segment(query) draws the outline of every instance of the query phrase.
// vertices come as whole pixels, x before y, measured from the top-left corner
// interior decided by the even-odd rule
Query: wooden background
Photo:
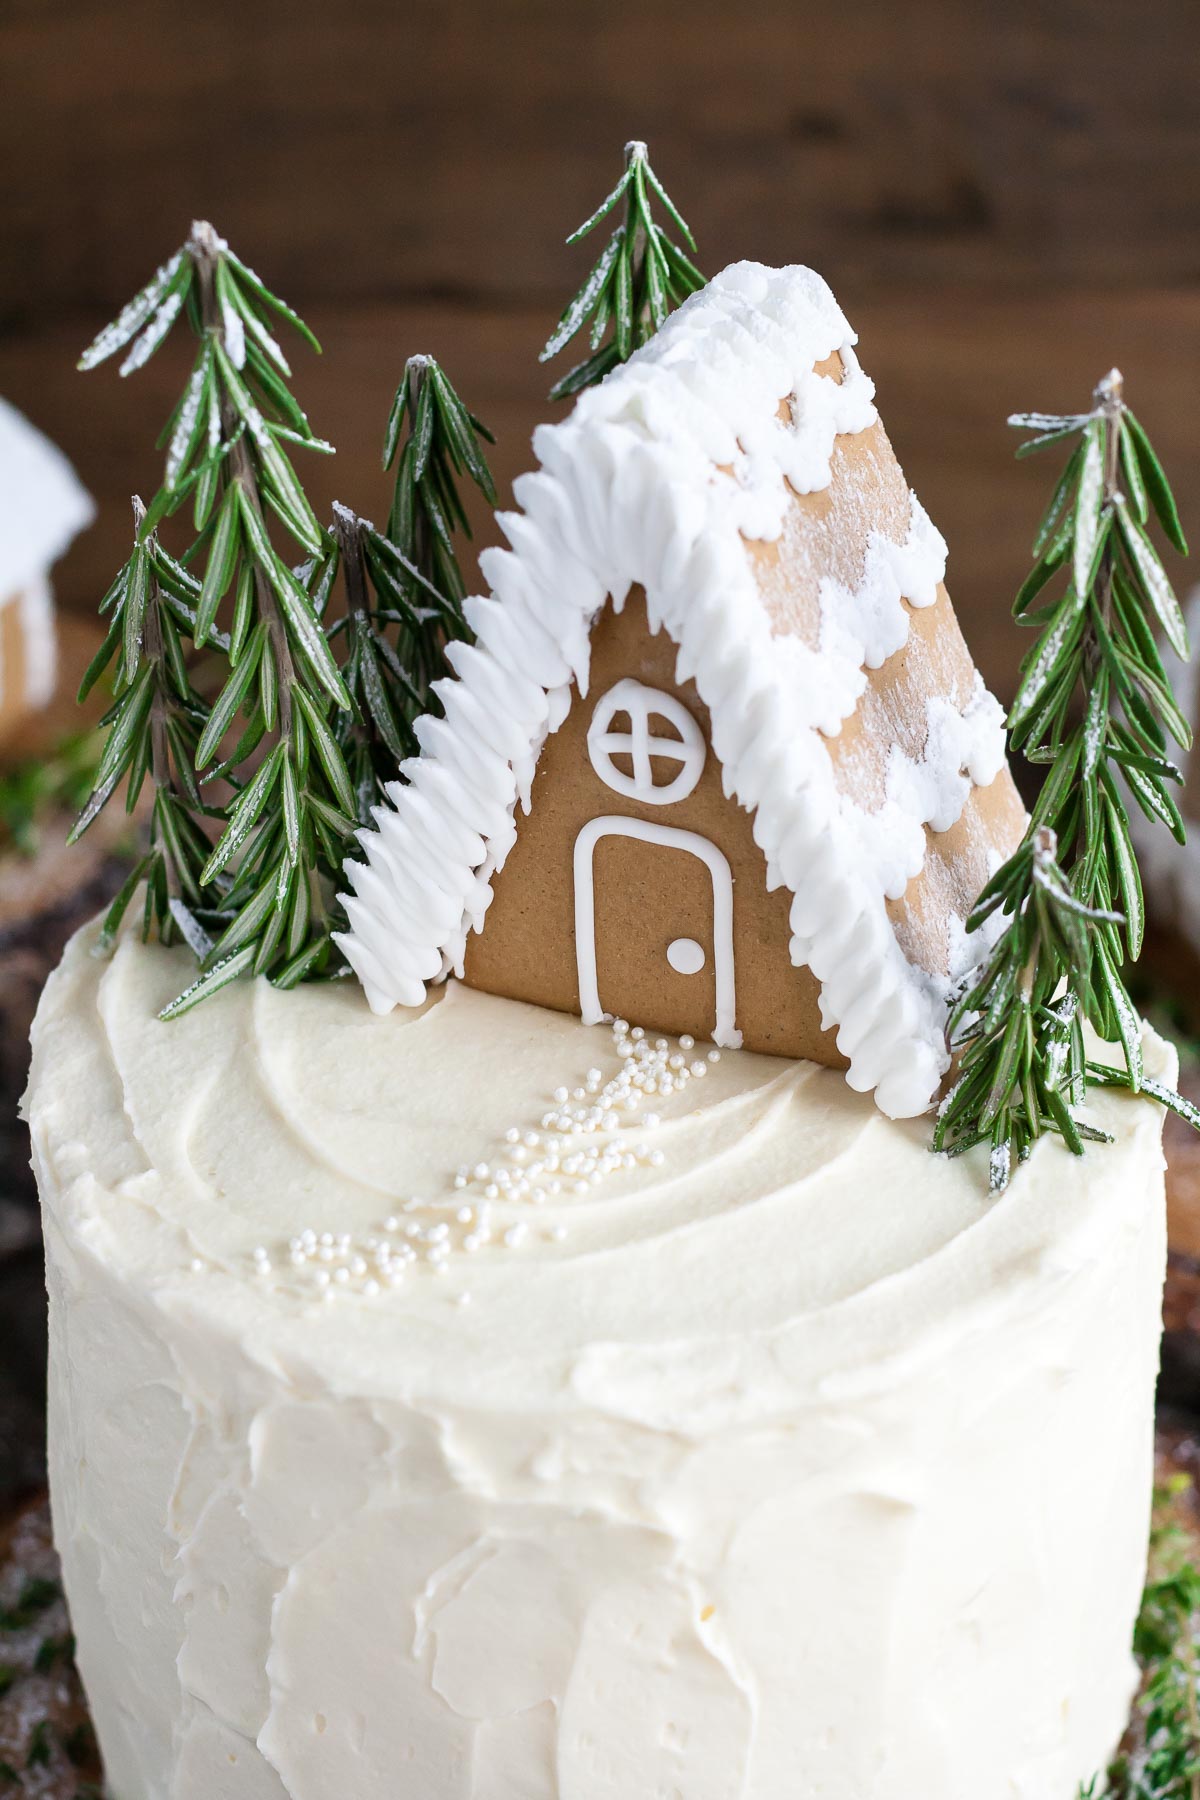
[[[1022,644],[1006,614],[1051,470],[1013,464],[1009,409],[1078,407],[1113,361],[1125,368],[1131,400],[1165,452],[1192,535],[1200,535],[1200,106],[1200,9],[1195,0],[909,0],[767,0],[736,7],[723,0],[463,0],[254,0],[254,4],[164,4],[162,0],[0,0],[0,389],[64,445],[103,504],[102,520],[69,557],[58,584],[69,607],[90,609],[125,552],[128,493],[155,484],[154,438],[182,380],[182,343],[124,384],[110,367],[85,379],[72,369],[77,351],[182,238],[192,215],[206,215],[318,328],[326,354],[296,358],[297,392],[340,456],[309,464],[314,500],[340,496],[377,515],[386,504],[377,451],[392,386],[407,353],[430,348],[501,438],[494,461],[505,483],[527,463],[530,429],[550,413],[535,352],[588,260],[561,240],[614,181],[626,137],[646,136],[657,168],[692,221],[708,271],[738,257],[809,261],[828,277],[859,333],[886,423],[910,478],[951,542],[951,587],[989,679],[1006,694]]]

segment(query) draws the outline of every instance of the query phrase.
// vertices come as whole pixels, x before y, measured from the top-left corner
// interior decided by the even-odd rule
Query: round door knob
[[[706,959],[703,947],[695,939],[683,937],[673,940],[667,948],[667,959],[670,966],[675,972],[685,975],[696,974],[703,969]]]

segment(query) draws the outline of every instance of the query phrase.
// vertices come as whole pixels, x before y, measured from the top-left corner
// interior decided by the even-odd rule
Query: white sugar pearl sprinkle
[[[470,1254],[498,1241],[511,1248],[522,1242],[529,1225],[513,1212],[565,1196],[585,1198],[611,1175],[664,1166],[665,1154],[644,1141],[631,1145],[624,1139],[631,1128],[653,1132],[663,1123],[660,1112],[644,1109],[647,1101],[679,1094],[721,1059],[719,1049],[697,1050],[693,1036],[647,1038],[644,1028],[618,1019],[612,1027],[612,1048],[617,1060],[607,1077],[599,1063],[553,1088],[553,1109],[542,1115],[540,1130],[512,1123],[499,1134],[493,1155],[444,1174],[429,1203],[414,1195],[366,1235],[299,1228],[283,1247],[255,1246],[247,1260],[256,1277],[271,1277],[276,1260],[295,1289],[314,1288],[326,1299],[336,1291],[374,1297],[398,1284],[409,1264],[444,1274],[456,1249]],[[493,1227],[487,1218],[492,1201],[500,1203],[505,1216]],[[567,1227],[556,1225],[546,1236],[561,1242]],[[479,1197],[465,1205],[470,1187]],[[206,1266],[198,1257],[191,1264],[197,1271]],[[455,1297],[464,1306],[469,1295]]]

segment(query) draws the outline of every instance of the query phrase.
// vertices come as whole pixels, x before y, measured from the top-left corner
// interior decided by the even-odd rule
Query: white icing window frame
[[[608,788],[624,797],[655,806],[674,805],[691,795],[699,781],[708,755],[703,732],[694,717],[677,697],[628,677],[616,683],[595,703],[587,735],[588,755],[595,773]],[[680,763],[679,773],[668,783],[655,786],[652,760],[657,757]],[[681,733],[678,739],[651,735],[648,721],[653,713],[662,716]],[[632,758],[634,772],[630,776],[612,764],[613,754],[626,753]],[[624,711],[630,718],[629,733],[609,731],[612,719]]]
[[[596,845],[607,836],[624,837],[682,851],[700,859],[709,870],[713,893],[713,953],[715,984],[715,1020],[711,1041],[724,1048],[739,1048],[742,1034],[736,1028],[736,991],[733,928],[733,879],[729,861],[717,846],[697,832],[622,815],[600,815],[586,822],[576,837],[573,857],[576,955],[580,1010],[584,1023],[599,1024],[609,1018],[600,1003],[596,957],[594,859]]]

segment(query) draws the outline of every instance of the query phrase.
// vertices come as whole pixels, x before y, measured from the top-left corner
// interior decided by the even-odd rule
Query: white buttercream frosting
[[[990,782],[1004,762],[1003,720],[994,700],[977,694],[960,715],[947,699],[933,715],[924,762],[891,770],[885,807],[870,815],[840,791],[825,742],[855,710],[867,677],[906,643],[911,608],[933,604],[945,571],[946,546],[913,495],[904,542],[872,530],[857,587],[821,577],[819,643],[777,629],[759,586],[746,543],[780,539],[792,497],[827,488],[836,439],[874,424],[873,387],[854,355],[855,336],[825,283],[810,270],[737,263],[692,297],[628,363],[579,399],[568,419],[534,434],[540,469],[515,483],[520,512],[498,515],[510,547],[480,557],[492,594],[465,603],[476,644],[450,646],[454,677],[434,685],[445,718],[419,722],[420,756],[406,761],[360,843],[366,860],[348,862],[344,949],[375,1010],[422,1004],[427,984],[462,966],[469,933],[483,929],[493,878],[511,849],[542,744],[565,718],[573,689],[587,693],[591,627],[609,597],[619,609],[634,583],[644,587],[649,621],[678,645],[677,679],[696,682],[728,792],[751,813],[771,883],[793,891],[791,958],[818,976],[824,1022],[836,1027],[850,1082],[895,1117],[925,1109],[947,1065],[944,986],[906,960],[885,911],[925,862],[925,824],[943,831],[959,817],[971,785]],[[838,352],[841,380],[816,367]]]
[[[75,940],[42,999],[27,1106],[47,1226],[53,1505],[84,1673],[115,1795],[130,1800],[540,1800],[773,1800],[802,1791],[835,1800],[1071,1800],[1118,1738],[1134,1678],[1128,1643],[1144,1567],[1164,1224],[1158,1109],[1108,1092],[1088,1109],[1118,1140],[1078,1161],[1046,1141],[1003,1198],[989,1199],[979,1160],[932,1158],[925,1125],[890,1122],[831,1071],[730,1050],[655,1104],[661,1123],[600,1122],[597,1143],[654,1146],[582,1191],[495,1199],[490,1237],[470,1249],[457,1228],[464,1203],[479,1206],[480,1165],[519,1167],[524,1132],[615,1074],[610,1032],[448,983],[420,1010],[380,1019],[350,984],[280,992],[247,981],[168,1026],[155,1013],[180,988],[186,957],[124,939],[110,963],[89,955],[90,931]],[[449,1238],[445,1256],[418,1255],[395,1288],[317,1287],[287,1246],[306,1227],[336,1255],[385,1231],[389,1214]],[[1170,1079],[1171,1053],[1148,1034],[1147,1067]]]

